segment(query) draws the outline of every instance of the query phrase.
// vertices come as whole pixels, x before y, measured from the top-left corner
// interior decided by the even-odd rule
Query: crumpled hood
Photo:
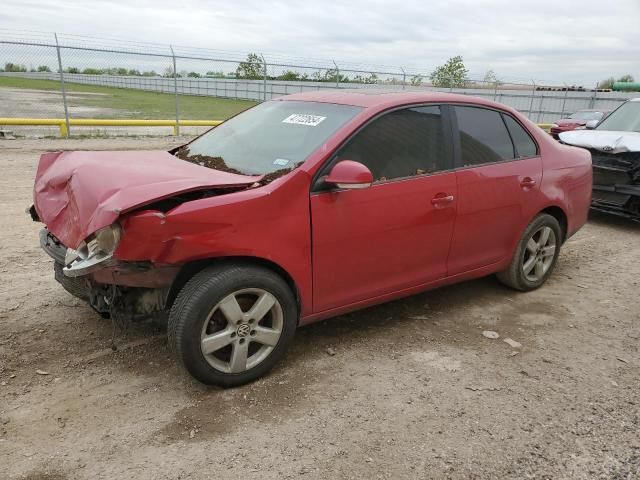
[[[240,175],[211,169],[182,160],[165,151],[71,151],[48,153],[41,156],[36,175],[34,190],[34,205],[39,217],[53,234],[67,246],[75,248],[87,237],[99,229],[112,224],[121,214],[149,203],[181,193],[208,188],[234,187],[252,184],[262,178]]]
[[[578,130],[560,133],[559,137],[561,141],[567,144],[581,147],[594,149],[609,153],[636,152],[640,151],[640,132],[593,130]]]

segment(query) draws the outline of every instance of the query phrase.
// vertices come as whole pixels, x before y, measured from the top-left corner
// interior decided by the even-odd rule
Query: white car
[[[591,151],[593,166],[593,187],[592,208],[598,210],[632,219],[640,222],[640,98],[635,98],[624,103],[614,111],[593,130],[577,130],[560,133],[559,138],[562,143],[585,148]]]

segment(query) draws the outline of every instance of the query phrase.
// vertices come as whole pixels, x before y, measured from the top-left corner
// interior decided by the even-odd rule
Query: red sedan
[[[553,137],[557,139],[559,134],[566,131],[570,131],[578,129],[594,128],[610,111],[590,109],[586,109],[584,110],[580,110],[572,114],[565,118],[558,120],[551,125],[550,132]]]
[[[591,196],[591,159],[588,151],[559,144],[514,109],[487,100],[441,93],[386,93],[368,92],[319,92],[294,95],[262,103],[173,151],[79,152],[50,153],[42,155],[36,176],[32,216],[46,225],[41,234],[41,245],[54,259],[56,279],[71,293],[86,300],[97,312],[120,323],[152,316],[167,318],[170,343],[192,376],[205,383],[231,386],[249,382],[266,373],[290,346],[297,326],[444,285],[493,274],[506,285],[525,292],[540,287],[553,271],[562,244],[586,222]]]

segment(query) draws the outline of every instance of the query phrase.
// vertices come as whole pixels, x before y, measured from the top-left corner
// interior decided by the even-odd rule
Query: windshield
[[[602,112],[592,111],[579,111],[572,114],[568,117],[569,119],[586,120],[584,121],[595,120],[600,120],[604,114]]]
[[[179,158],[213,168],[248,175],[267,175],[271,179],[288,172],[300,165],[340,127],[362,110],[361,107],[335,104],[297,101],[269,101],[258,105],[242,113],[208,132],[176,152]]]
[[[627,131],[640,132],[640,101],[628,101],[613,112],[596,127],[596,130],[619,131]]]

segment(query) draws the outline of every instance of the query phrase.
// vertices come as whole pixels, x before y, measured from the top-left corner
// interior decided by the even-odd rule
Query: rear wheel
[[[297,323],[297,304],[289,286],[277,275],[266,268],[250,266],[226,266],[208,268],[194,276],[183,288],[176,299],[169,316],[169,341],[190,374],[203,383],[227,387],[240,385],[254,380],[267,373],[284,353],[293,339]]]
[[[539,288],[551,274],[556,264],[560,249],[562,238],[562,231],[556,218],[548,214],[540,214],[531,222],[525,231],[519,243],[511,263],[507,269],[497,274],[498,279],[504,284],[517,290],[528,291]]]

